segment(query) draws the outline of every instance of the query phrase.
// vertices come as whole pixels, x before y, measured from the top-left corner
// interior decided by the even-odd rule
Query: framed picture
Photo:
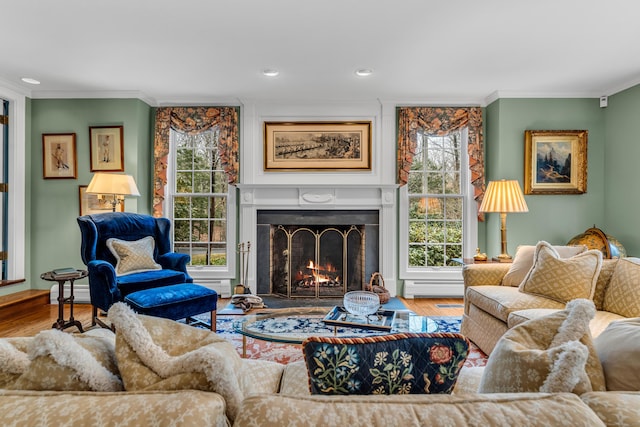
[[[299,171],[303,170],[334,171],[371,170],[371,122],[264,122],[264,171]]]
[[[112,204],[108,199],[100,198],[95,194],[86,194],[87,185],[79,185],[79,216],[98,213],[113,212]],[[117,211],[124,212],[124,203],[119,203],[115,206]]]
[[[525,165],[524,194],[581,194],[587,191],[587,130],[526,130],[525,135]]]
[[[43,153],[43,179],[77,179],[76,133],[51,133],[42,135]]]
[[[91,172],[105,171],[110,172],[124,171],[123,136],[123,126],[95,126],[89,128],[90,134],[90,152],[91,164],[90,168]]]

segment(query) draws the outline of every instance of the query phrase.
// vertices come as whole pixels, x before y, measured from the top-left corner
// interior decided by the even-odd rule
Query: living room
[[[398,107],[475,107],[482,109],[485,183],[505,178],[525,183],[526,130],[587,130],[586,192],[579,194],[526,194],[528,212],[508,215],[508,251],[513,255],[519,245],[535,245],[540,239],[559,246],[594,225],[622,242],[629,256],[640,255],[640,232],[636,226],[640,205],[631,190],[640,151],[634,126],[640,111],[640,80],[637,50],[637,27],[628,4],[560,5],[553,2],[517,7],[500,1],[482,5],[472,2],[438,5],[406,0],[401,6],[330,3],[303,6],[291,1],[229,5],[206,6],[194,1],[180,7],[165,2],[133,6],[123,0],[84,11],[74,1],[55,6],[29,4],[11,6],[8,32],[22,42],[4,56],[0,69],[0,98],[9,101],[8,167],[10,175],[7,280],[16,282],[0,287],[0,298],[31,290],[56,290],[41,274],[59,267],[84,268],[77,218],[80,212],[80,188],[92,182],[90,127],[121,126],[123,130],[123,172],[133,177],[142,195],[125,199],[124,211],[151,214],[154,207],[154,130],[157,109],[170,106],[230,106],[239,111],[239,180],[234,190],[232,247],[242,242],[254,243],[249,256],[246,284],[254,291],[258,290],[257,215],[263,209],[320,205],[331,210],[359,208],[380,212],[379,268],[392,295],[407,296],[407,282],[421,280],[431,284],[418,293],[421,297],[462,297],[462,267],[436,268],[414,273],[403,264],[407,250],[400,240],[401,199],[398,178]],[[371,122],[371,169],[358,171],[265,171],[265,122]],[[76,178],[47,180],[43,175],[43,134],[75,134]],[[477,248],[491,257],[501,253],[500,216],[488,212],[462,255],[470,258]],[[244,276],[238,252],[226,271],[200,277],[202,283],[227,298]],[[177,26],[199,49],[179,39],[172,48],[153,45],[173,22],[162,21],[169,14],[187,21],[189,8],[202,11],[196,23]],[[210,59],[201,65],[169,67],[163,79],[154,69],[168,57],[196,59],[203,50]],[[77,281],[76,302],[89,302],[87,278]],[[93,38],[98,21],[106,22],[110,29]],[[550,27],[544,36],[524,29],[542,25]],[[20,81],[24,77],[38,78],[42,84],[33,86]],[[296,36],[275,29],[292,25]],[[355,76],[364,67],[373,72],[370,76]],[[312,203],[303,199],[304,190],[311,190]],[[322,31],[331,21],[333,38]],[[262,73],[279,69],[279,76],[269,77]],[[207,40],[207,29],[215,32],[215,41]],[[568,22],[577,27],[567,36]],[[308,25],[313,37],[304,37]],[[435,27],[442,37],[437,36],[428,28]],[[329,193],[332,203],[321,201]],[[48,63],[55,72],[47,76]],[[25,26],[25,15],[34,21]]]

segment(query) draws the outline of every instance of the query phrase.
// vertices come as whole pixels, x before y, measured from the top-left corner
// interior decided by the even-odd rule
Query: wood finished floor
[[[58,317],[58,305],[45,304],[32,307],[15,314],[10,319],[6,319],[0,322],[0,337],[9,337],[32,336],[43,330],[50,329]],[[434,298],[406,299],[400,298],[407,308],[421,315],[442,316],[461,316],[463,312],[462,306],[463,302],[462,298]],[[85,329],[89,328],[91,324],[91,304],[74,304],[74,319],[79,320]],[[225,307],[230,299],[220,299],[217,307]],[[65,304],[64,315],[65,320],[69,320],[69,307]],[[65,332],[78,332],[76,327],[68,327]],[[438,305],[458,305],[452,308],[438,307]]]

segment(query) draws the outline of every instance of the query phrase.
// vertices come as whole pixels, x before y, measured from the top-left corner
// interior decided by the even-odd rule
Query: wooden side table
[[[74,295],[74,281],[88,276],[88,271],[84,270],[78,270],[76,275],[71,274],[57,275],[52,271],[41,274],[41,279],[49,281],[54,281],[58,282],[59,290],[59,294],[57,299],[58,303],[58,319],[51,327],[63,330],[72,326],[76,326],[82,334],[84,331],[81,322],[74,319],[73,315]],[[70,317],[68,321],[65,321],[64,316],[64,302],[68,302],[70,306]],[[64,285],[68,280],[70,283],[70,295],[65,298],[64,295]]]

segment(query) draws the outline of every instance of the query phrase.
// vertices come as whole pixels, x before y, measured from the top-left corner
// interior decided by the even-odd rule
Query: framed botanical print
[[[90,146],[91,172],[119,172],[124,171],[123,130],[123,126],[94,126],[89,128],[90,132]]]
[[[76,133],[48,133],[42,135],[43,155],[43,179],[77,179],[77,164],[76,137]]]

